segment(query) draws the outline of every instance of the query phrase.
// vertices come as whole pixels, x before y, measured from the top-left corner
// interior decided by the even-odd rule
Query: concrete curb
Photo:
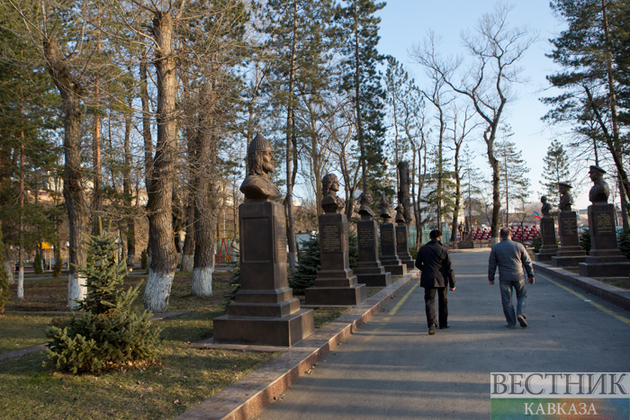
[[[179,416],[176,420],[243,420],[251,418],[271,402],[319,360],[373,316],[403,287],[420,273],[415,269],[354,308],[345,314],[314,333],[255,371],[247,375]]]
[[[536,271],[544,273],[578,287],[593,295],[597,296],[626,310],[630,310],[630,290],[625,290],[599,281],[594,279],[573,273],[558,267],[551,266],[537,262],[533,262]]]

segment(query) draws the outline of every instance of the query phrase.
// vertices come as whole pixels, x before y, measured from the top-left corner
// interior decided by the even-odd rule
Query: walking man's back
[[[535,280],[533,268],[530,257],[525,248],[522,244],[511,240],[511,231],[507,228],[502,228],[500,232],[501,242],[495,245],[491,252],[489,260],[488,275],[489,283],[493,286],[496,269],[498,266],[502,302],[504,314],[509,328],[516,328],[517,320],[522,327],[527,327],[527,323],[525,313],[525,309],[527,296],[526,291],[524,268],[526,271],[530,284],[534,284]],[[517,303],[516,314],[512,303],[512,289],[516,290],[517,298]]]

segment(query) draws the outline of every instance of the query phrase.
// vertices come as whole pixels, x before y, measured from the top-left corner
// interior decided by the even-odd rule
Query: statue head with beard
[[[261,135],[259,133],[250,144],[248,148],[248,175],[241,185],[240,189],[244,194],[247,201],[273,201],[281,196],[280,192],[277,187],[273,184],[269,178],[269,174],[274,171],[273,148],[270,142]]]

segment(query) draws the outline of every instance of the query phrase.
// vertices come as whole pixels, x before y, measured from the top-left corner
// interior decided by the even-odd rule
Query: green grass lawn
[[[267,362],[280,353],[268,353],[197,349],[191,348],[188,344],[209,338],[212,334],[213,319],[225,313],[224,294],[230,290],[229,273],[215,273],[212,298],[200,298],[190,294],[192,277],[190,273],[177,273],[172,288],[169,311],[190,310],[180,316],[154,321],[162,327],[162,345],[155,365],[94,375],[89,374],[73,375],[57,371],[45,365],[46,357],[43,351],[0,362],[0,419],[172,419]],[[25,281],[25,301],[17,301],[15,286],[11,287],[11,300],[4,315],[0,315],[0,354],[46,342],[45,331],[54,319],[67,316],[67,277],[55,279]],[[319,309],[315,311],[315,327],[320,328],[347,312],[351,307]],[[146,281],[146,276],[130,276],[125,279],[125,288]],[[143,283],[136,305],[141,310],[142,304]],[[367,288],[370,297],[382,288]]]

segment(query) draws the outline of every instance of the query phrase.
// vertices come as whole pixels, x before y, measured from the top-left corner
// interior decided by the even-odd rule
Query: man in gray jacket
[[[493,285],[497,265],[499,268],[499,274],[502,304],[507,323],[507,328],[516,328],[516,321],[524,328],[528,325],[524,313],[527,299],[524,271],[524,267],[530,284],[534,284],[535,280],[533,268],[531,260],[524,246],[520,243],[511,240],[511,231],[507,228],[502,228],[500,232],[501,242],[495,245],[492,249],[489,260],[488,275],[489,283]],[[516,315],[512,303],[512,289],[516,289],[517,301]]]

